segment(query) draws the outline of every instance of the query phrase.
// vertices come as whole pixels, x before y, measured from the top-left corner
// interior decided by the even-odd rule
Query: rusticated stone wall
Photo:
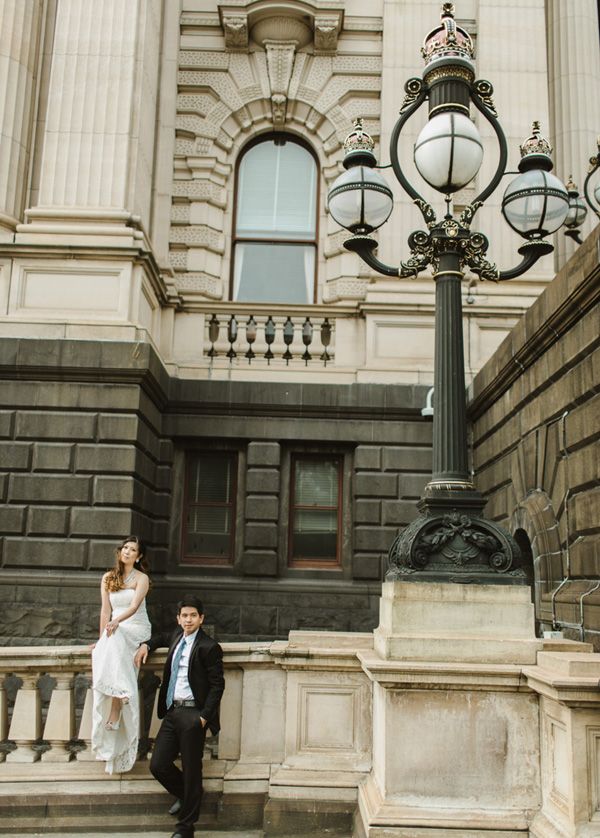
[[[399,526],[409,523],[431,466],[431,423],[419,414],[427,396],[425,386],[333,385],[182,380],[170,378],[150,344],[107,341],[0,340],[0,564],[0,641],[13,645],[93,640],[98,627],[100,574],[113,563],[114,549],[123,536],[134,532],[146,540],[154,585],[149,600],[151,618],[157,626],[171,625],[176,603],[183,591],[196,590],[206,602],[207,623],[220,639],[269,639],[286,636],[291,629],[370,630],[377,625],[380,588],[387,552]],[[198,448],[236,450],[239,461],[234,561],[227,567],[182,564],[181,545],[185,453]],[[296,451],[339,455],[342,463],[341,563],[337,569],[291,568],[287,565],[290,463]]]
[[[0,343],[0,361],[2,372],[0,427],[0,513],[3,615],[3,636],[11,641],[36,636],[48,642],[69,637],[88,637],[96,631],[98,613],[96,588],[100,573],[113,564],[115,544],[125,535],[139,532],[151,547],[153,569],[160,574],[166,565],[170,495],[172,444],[160,436],[161,417],[153,393],[163,372],[153,360],[148,346],[125,345],[85,342],[62,343],[28,340],[5,340]]]
[[[600,297],[599,232],[597,227],[534,305],[528,311],[474,381],[470,411],[473,422],[475,467],[478,485],[488,496],[487,515],[506,525],[525,549],[531,548],[535,574],[536,615],[544,629],[556,624],[571,638],[600,641],[600,373]]]

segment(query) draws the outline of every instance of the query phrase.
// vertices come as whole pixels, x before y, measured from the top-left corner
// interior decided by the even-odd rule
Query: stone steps
[[[55,838],[77,834],[87,836],[104,835],[113,837],[133,835],[170,837],[175,827],[176,818],[167,814],[173,799],[154,782],[141,775],[138,779],[118,780],[74,781],[0,782],[0,837],[49,835]],[[267,800],[265,794],[245,793],[225,794],[214,789],[205,791],[197,828],[200,835],[221,838],[299,838],[350,838],[350,821],[348,803],[335,805],[315,800],[307,807],[307,800]]]
[[[177,819],[167,814],[173,798],[163,792],[146,789],[122,791],[116,783],[114,792],[96,791],[91,784],[85,783],[68,791],[61,787],[63,783],[28,784],[22,789],[10,795],[8,787],[0,788],[0,835],[71,834],[135,834],[156,832],[161,835],[171,835]],[[203,800],[201,813],[198,823],[199,830],[219,830],[219,809],[220,795],[213,793],[206,793]]]

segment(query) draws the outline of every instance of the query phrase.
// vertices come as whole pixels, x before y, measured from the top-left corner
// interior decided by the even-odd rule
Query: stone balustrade
[[[329,306],[293,307],[277,305],[238,304],[232,303],[225,306],[204,306],[204,323],[203,356],[213,364],[223,363],[266,366],[297,365],[308,366],[333,364],[335,359],[336,323],[345,317],[356,318],[356,310],[350,312]]]
[[[402,805],[404,784],[385,801],[381,777],[397,778],[408,754],[420,753],[417,746],[434,748],[431,731],[410,726],[437,706],[470,706],[463,721],[454,713],[454,730],[445,731],[445,740],[458,743],[467,754],[483,745],[470,731],[478,712],[482,728],[491,725],[484,749],[492,748],[502,767],[502,736],[494,743],[492,718],[500,705],[504,709],[494,724],[509,736],[515,769],[494,776],[489,757],[476,782],[486,784],[475,813],[483,825],[501,810],[484,802],[528,774],[527,805],[502,798],[504,821],[539,838],[583,835],[600,824],[600,658],[588,644],[551,640],[526,663],[439,660],[434,654],[416,659],[381,656],[371,634],[291,632],[288,641],[223,644],[226,686],[221,709],[222,728],[218,740],[208,739],[204,757],[206,789],[246,807],[248,800],[272,822],[292,810],[317,811],[325,817],[343,817],[347,829],[359,803],[368,836],[377,834],[379,811],[401,824],[407,815]],[[121,775],[105,776],[103,763],[95,761],[90,748],[92,699],[90,651],[87,647],[11,647],[0,649],[0,788],[13,795],[19,783],[121,780]],[[140,752],[137,764],[125,778],[149,790],[148,757],[160,723],[156,714],[157,689],[165,655],[164,649],[152,654],[140,674]],[[434,822],[439,802],[430,788],[430,800],[421,800],[419,811]],[[467,772],[453,793],[458,801],[467,795],[474,781]],[[383,715],[390,717],[387,734],[382,726]],[[449,808],[447,818],[457,818],[455,809]],[[436,760],[445,754],[442,741]]]

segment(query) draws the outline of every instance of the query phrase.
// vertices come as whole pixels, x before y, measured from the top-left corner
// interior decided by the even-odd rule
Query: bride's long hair
[[[116,550],[114,567],[107,572],[105,582],[106,590],[110,592],[115,592],[124,588],[125,572],[125,568],[121,558],[121,551],[126,544],[131,543],[135,543],[138,547],[138,558],[134,564],[134,568],[143,572],[149,576],[148,566],[145,557],[146,548],[144,543],[138,536],[132,535],[125,538]]]

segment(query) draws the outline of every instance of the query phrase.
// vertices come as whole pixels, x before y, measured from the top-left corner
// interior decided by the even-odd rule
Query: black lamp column
[[[431,480],[427,488],[428,494],[442,490],[460,490],[473,488],[469,472],[467,438],[467,425],[464,370],[464,356],[462,326],[462,274],[458,253],[446,252],[441,255],[439,271],[434,277],[436,286],[434,385],[433,446],[433,468]]]

